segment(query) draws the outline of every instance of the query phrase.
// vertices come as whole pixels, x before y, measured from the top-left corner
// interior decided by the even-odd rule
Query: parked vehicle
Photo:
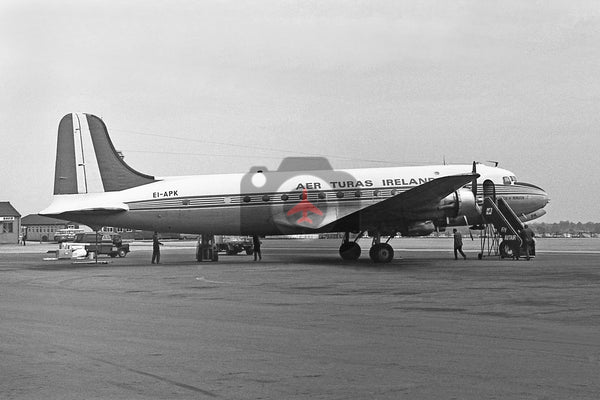
[[[68,244],[72,250],[85,249],[87,257],[93,253],[97,255],[104,254],[108,255],[113,258],[117,256],[124,257],[130,252],[129,244],[124,244],[120,235],[112,233],[80,233],[76,235],[75,240],[71,243]]]
[[[244,251],[247,255],[251,255],[253,252],[253,244],[251,238],[246,237],[234,236],[216,236],[215,239],[217,246],[219,252],[225,252],[229,255],[235,255]]]
[[[53,238],[56,242],[60,243],[70,241],[74,241],[76,237],[76,235],[80,233],[84,233],[84,229],[70,229],[66,228],[64,229],[60,229],[56,231]]]

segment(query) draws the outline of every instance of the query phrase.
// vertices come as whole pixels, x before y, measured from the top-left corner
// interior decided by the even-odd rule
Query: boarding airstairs
[[[519,256],[522,243],[519,233],[524,226],[522,222],[506,201],[502,198],[495,199],[495,195],[485,195],[482,210],[482,214],[485,222],[484,229],[481,235],[481,253],[478,254],[480,259],[487,254],[487,256],[499,256],[502,258],[515,258]]]

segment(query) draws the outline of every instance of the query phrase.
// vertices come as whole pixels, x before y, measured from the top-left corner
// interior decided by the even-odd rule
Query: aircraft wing
[[[375,226],[403,219],[410,218],[412,213],[436,206],[442,199],[480,176],[476,173],[468,173],[441,177],[420,185],[382,201],[364,208],[341,218],[322,228],[334,231],[338,229],[345,230],[350,226],[360,226],[371,225]]]

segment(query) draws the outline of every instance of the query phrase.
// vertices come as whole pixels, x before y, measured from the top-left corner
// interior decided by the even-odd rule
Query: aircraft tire
[[[511,243],[510,243],[506,241],[502,241],[499,246],[499,250],[501,258],[512,258],[516,257],[516,252]]]
[[[361,249],[357,242],[346,242],[341,245],[339,251],[340,255],[343,260],[356,260],[360,257]]]
[[[392,246],[387,243],[381,243],[375,245],[371,247],[369,254],[371,259],[376,263],[388,263],[392,260],[394,256],[394,252]]]

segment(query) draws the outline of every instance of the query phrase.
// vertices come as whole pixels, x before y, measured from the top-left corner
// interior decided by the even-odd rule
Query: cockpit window
[[[506,185],[510,185],[514,184],[517,180],[518,179],[514,176],[510,176],[506,177],[507,176],[503,177],[503,183]]]

